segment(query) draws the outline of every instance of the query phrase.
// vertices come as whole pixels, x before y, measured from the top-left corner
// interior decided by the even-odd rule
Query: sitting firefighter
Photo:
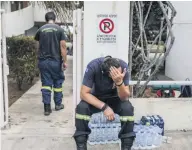
[[[85,72],[80,94],[81,98],[81,102],[77,105],[76,112],[76,124],[75,122],[76,130],[74,136],[75,142],[76,140],[77,150],[87,150],[87,144],[88,136],[91,132],[90,128],[88,127],[88,123],[92,114],[97,112],[104,111],[103,112],[107,119],[111,121],[115,119],[114,113],[119,114],[121,122],[121,129],[118,136],[121,140],[122,150],[131,150],[132,145],[135,138],[135,133],[133,132],[134,124],[134,108],[128,99],[130,94],[129,87],[128,64],[121,59],[113,58],[110,55],[106,57],[101,57],[93,60],[88,64]]]

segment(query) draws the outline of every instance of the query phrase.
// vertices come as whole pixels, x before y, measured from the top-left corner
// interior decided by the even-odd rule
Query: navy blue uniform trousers
[[[62,92],[62,85],[64,81],[65,77],[64,78],[64,73],[62,70],[62,62],[60,61],[55,60],[51,59],[47,59],[43,60],[39,60],[38,66],[40,71],[41,77],[42,87],[41,92],[42,90],[42,95],[43,103],[46,104],[50,104],[51,102],[51,94],[53,90],[54,92],[54,101],[56,105],[60,105],[62,102],[63,95]]]
[[[115,113],[120,115],[121,125],[121,129],[119,133],[119,137],[120,139],[125,138],[135,137],[136,136],[133,130],[134,126],[134,108],[130,102],[128,101],[130,100],[121,100],[117,97],[105,98],[100,97],[102,98],[98,98],[108,104],[113,110]],[[82,135],[89,135],[91,132],[90,127],[89,129],[88,124],[90,120],[92,114],[102,111],[89,104],[83,100],[81,100],[81,102],[77,105],[76,110],[76,115],[75,122],[76,130],[74,134],[74,137]]]

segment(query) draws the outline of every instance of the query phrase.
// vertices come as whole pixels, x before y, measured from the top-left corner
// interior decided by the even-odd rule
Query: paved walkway
[[[43,116],[43,105],[41,101],[41,94],[40,90],[41,84],[39,81],[15,103],[9,108],[11,127],[10,125],[10,129],[4,130],[2,132],[2,150],[75,150],[75,144],[73,140],[72,135],[74,131],[72,119],[72,72],[72,57],[69,58],[69,67],[66,72],[66,80],[64,84],[64,99],[65,109],[59,112],[54,111],[50,116]],[[172,133],[167,133],[167,135],[173,137],[172,144],[168,144],[161,146],[163,147],[157,150],[191,150],[192,144],[192,136],[191,132],[184,132],[186,133],[178,132],[174,132]],[[120,147],[116,144],[109,145],[102,145],[89,147],[89,149],[94,150],[116,150]],[[52,104],[52,108],[54,109],[54,104]]]

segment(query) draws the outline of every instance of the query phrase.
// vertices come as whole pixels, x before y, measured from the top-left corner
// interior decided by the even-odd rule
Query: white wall
[[[188,130],[192,130],[192,102],[190,98],[144,98],[138,98],[134,99],[130,99],[130,100],[134,107],[135,118],[136,120],[140,120],[141,117],[147,115],[160,115],[164,119],[165,125],[165,130],[184,130],[182,129]]]
[[[103,55],[111,55],[114,57],[120,58],[128,62],[128,54],[129,32],[129,12],[130,2],[114,1],[86,1],[84,4],[84,53],[84,63],[83,61],[84,69],[85,70],[87,64],[93,59],[99,57]],[[114,21],[114,27],[115,25],[113,32],[110,34],[115,34],[116,36],[116,43],[111,44],[107,43],[102,44],[98,44],[96,38],[97,40],[97,34],[101,34],[101,32],[99,29],[99,22],[104,18],[98,18],[97,15],[99,14],[117,14],[117,18],[113,19]]]
[[[28,7],[17,11],[6,13],[5,15],[6,19],[5,20],[6,32],[6,36],[10,37],[11,36],[23,34],[25,33],[25,30],[27,30],[34,26],[34,23],[33,10],[32,6],[30,6]]]
[[[175,8],[177,12],[177,14],[175,18],[174,19],[173,31],[176,39],[174,44],[169,55],[166,60],[166,65],[165,74],[169,77],[174,79],[175,80],[186,80],[184,79],[189,78],[192,80],[192,31],[192,11],[191,6],[192,8],[192,3],[190,0],[189,2],[185,1],[184,2],[180,1],[172,1],[172,3]]]

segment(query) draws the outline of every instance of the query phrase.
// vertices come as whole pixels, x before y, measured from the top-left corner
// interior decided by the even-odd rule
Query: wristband
[[[115,83],[116,86],[121,86],[124,82],[122,80],[122,83],[118,85]]]
[[[107,104],[103,104],[105,105],[100,109],[103,111],[105,111],[107,109],[108,105]]]

